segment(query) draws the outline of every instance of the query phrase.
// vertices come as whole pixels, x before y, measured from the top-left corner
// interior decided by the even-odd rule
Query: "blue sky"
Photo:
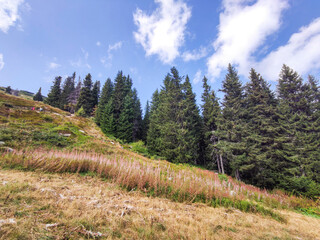
[[[103,84],[107,77],[114,79],[119,69],[131,76],[143,104],[150,98],[155,89],[160,87],[165,76],[172,66],[176,66],[182,76],[188,74],[192,82],[199,101],[202,91],[201,80],[205,74],[210,80],[213,89],[219,90],[228,62],[236,66],[243,82],[247,81],[248,72],[252,66],[274,87],[283,62],[287,64],[304,77],[308,74],[314,74],[319,80],[320,66],[320,1],[316,0],[148,0],[20,0],[0,0],[0,85],[36,92],[41,86],[45,95],[48,93],[54,77],[60,75],[64,78],[74,72],[83,79],[87,73],[91,73],[93,80],[100,80]]]

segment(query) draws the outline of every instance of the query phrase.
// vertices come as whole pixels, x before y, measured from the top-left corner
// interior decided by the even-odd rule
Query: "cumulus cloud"
[[[135,25],[138,27],[137,32],[134,32],[134,37],[137,43],[141,44],[146,52],[146,56],[157,55],[162,62],[168,64],[172,63],[173,60],[180,55],[179,48],[184,44],[186,25],[191,16],[191,8],[181,0],[156,0],[154,1],[160,5],[150,16],[138,8],[133,15]]]
[[[220,16],[220,23],[218,29],[218,36],[213,45],[216,52],[207,60],[208,71],[209,75],[214,78],[218,77],[227,66],[229,62],[236,65],[240,74],[247,75],[254,62],[254,54],[265,42],[267,37],[279,30],[281,23],[281,17],[283,12],[289,5],[287,0],[223,0],[223,10]]]
[[[278,75],[280,71],[283,64],[286,64],[292,68],[300,74],[307,74],[311,69],[320,69],[320,50],[319,46],[320,40],[320,18],[318,18],[313,21],[307,26],[302,27],[298,32],[292,35],[286,45],[282,46],[268,54],[261,62],[257,63],[256,69],[261,72],[266,79],[274,81],[278,79]]]
[[[200,82],[201,81],[202,71],[200,70],[198,70],[195,75],[193,79],[193,83],[196,84]]]
[[[96,44],[99,48],[101,46],[101,42],[99,41],[97,41]]]
[[[204,47],[202,47],[198,50],[194,50],[192,51],[193,52],[187,51],[183,53],[182,57],[185,62],[191,61],[195,61],[205,57],[208,55],[208,49]]]
[[[3,54],[0,54],[0,71],[3,69],[4,65]]]
[[[4,32],[5,33],[7,33],[10,28],[11,27],[15,25],[20,19],[19,12],[19,7],[23,4],[24,0],[0,0],[0,30]]]

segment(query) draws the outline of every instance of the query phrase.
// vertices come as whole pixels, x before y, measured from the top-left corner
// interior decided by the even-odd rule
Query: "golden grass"
[[[234,209],[216,208],[209,207],[204,204],[183,204],[160,198],[150,198],[138,192],[127,192],[118,188],[117,184],[103,181],[95,177],[84,177],[68,174],[47,174],[36,172],[23,172],[12,170],[0,170],[0,221],[11,219],[14,223],[5,223],[0,226],[0,239],[85,239],[90,238],[113,239],[245,239],[320,239],[320,220],[292,212],[280,211],[288,219],[288,223],[280,223],[270,218],[266,218],[256,214],[244,213]]]
[[[196,168],[185,167],[179,168],[179,166],[163,161],[156,161],[152,160],[144,161],[138,159],[119,156],[114,156],[75,151],[62,151],[52,150],[48,151],[40,150],[24,150],[11,153],[3,153],[1,156],[0,166],[6,167],[57,173],[80,173],[93,174],[105,179],[108,179],[128,190],[139,190],[151,196],[157,196],[166,197],[172,200],[182,202],[202,202],[212,206],[219,206],[234,207],[246,212],[256,212],[270,216],[281,221],[287,221],[280,215],[275,213],[270,209],[275,208],[279,209],[315,206],[316,203],[310,200],[299,198],[292,196],[288,196],[281,192],[272,193],[244,183],[236,181],[229,177],[227,181],[219,178],[218,174],[211,171],[203,170]]]

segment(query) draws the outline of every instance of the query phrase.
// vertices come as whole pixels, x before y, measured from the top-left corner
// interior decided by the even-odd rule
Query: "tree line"
[[[89,73],[82,83],[75,84],[75,74],[65,80],[61,89],[61,76],[56,78],[46,101],[50,105],[85,116],[94,116],[96,122],[105,134],[113,136],[127,142],[143,140],[150,154],[160,156],[172,162],[195,164],[218,171],[219,173],[231,175],[238,179],[257,186],[270,189],[279,188],[313,197],[320,196],[320,89],[318,81],[311,75],[306,82],[290,67],[283,65],[279,77],[276,92],[271,91],[269,84],[255,70],[251,69],[248,82],[243,85],[235,68],[229,64],[228,69],[220,90],[224,95],[222,100],[218,99],[214,90],[210,86],[206,77],[202,80],[203,86],[202,101],[200,107],[196,104],[196,96],[192,89],[189,77],[181,77],[178,71],[174,66],[164,79],[161,89],[154,92],[151,101],[146,104],[144,117],[142,117],[141,105],[136,89],[132,88],[132,79],[120,71],[113,82],[109,77],[103,86],[100,97],[100,82],[93,83]]]

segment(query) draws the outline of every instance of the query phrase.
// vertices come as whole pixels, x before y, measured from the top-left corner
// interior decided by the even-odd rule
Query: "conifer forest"
[[[142,115],[142,107],[131,77],[120,71],[113,81],[109,77],[101,88],[99,81],[93,81],[90,73],[83,79],[76,80],[76,73],[62,81],[62,77],[56,77],[48,95],[44,100],[49,105],[86,117],[94,117],[96,123],[107,136],[111,136],[126,143],[139,141],[145,145],[149,156],[174,162],[201,166],[219,173],[231,175],[237,179],[262,188],[271,189],[279,188],[296,195],[302,195],[313,198],[320,195],[320,84],[314,76],[309,75],[307,79],[302,79],[297,72],[286,65],[282,66],[275,92],[271,90],[270,84],[252,68],[245,85],[240,80],[236,68],[230,64],[220,89],[211,89],[208,79],[204,77],[202,81],[203,88],[200,106],[196,103],[196,97],[188,76],[182,77],[174,66],[163,80],[162,86],[153,93],[151,100],[147,102]],[[33,99],[39,101],[43,100],[40,89]],[[217,91],[223,92],[223,99],[217,99]]]

